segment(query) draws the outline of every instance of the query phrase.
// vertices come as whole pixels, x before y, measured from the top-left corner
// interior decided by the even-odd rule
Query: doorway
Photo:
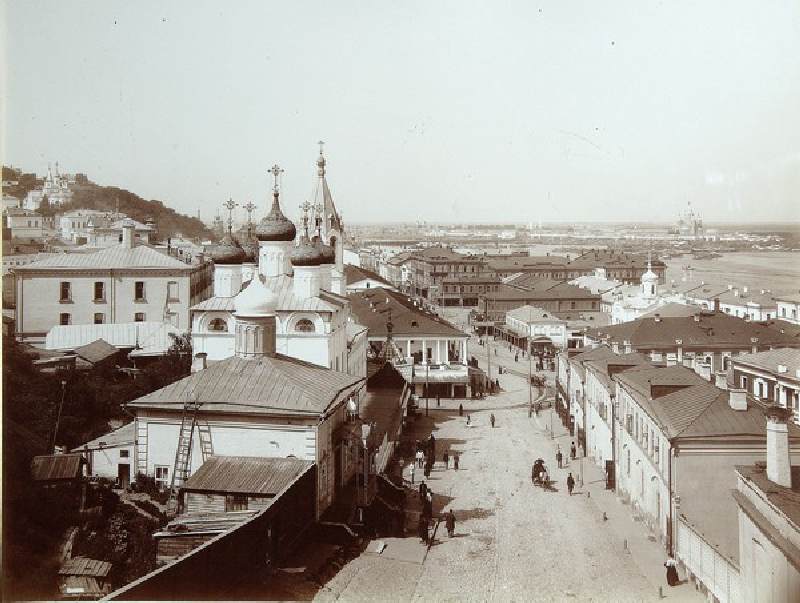
[[[120,487],[124,489],[128,487],[130,483],[130,464],[118,464],[118,480]]]

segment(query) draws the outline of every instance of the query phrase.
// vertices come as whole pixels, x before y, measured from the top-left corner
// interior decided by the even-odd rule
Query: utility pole
[[[491,383],[491,353],[489,342],[490,342],[489,333],[489,329],[488,324],[485,326],[486,338],[487,364],[487,376],[489,380],[490,384],[490,392],[492,388]],[[488,316],[488,299],[484,296],[484,320],[487,324],[489,321]]]
[[[53,442],[51,454],[55,452],[55,448],[57,440],[57,435],[64,402],[65,398],[65,394],[67,381],[63,379],[61,381],[62,393],[56,420],[54,429],[53,438]]]
[[[425,390],[426,412],[426,417],[428,416],[429,410],[429,360],[426,356],[426,379]]]

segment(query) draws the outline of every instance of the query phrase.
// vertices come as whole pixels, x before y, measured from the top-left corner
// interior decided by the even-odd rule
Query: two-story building
[[[752,354],[743,354],[731,359],[731,381],[735,387],[742,388],[758,400],[775,404],[790,411],[792,420],[796,423],[800,423],[800,349],[792,348],[779,348]]]
[[[40,261],[15,268],[16,325],[18,338],[31,342],[42,341],[53,326],[64,325],[142,322],[164,322],[184,331],[190,330],[189,307],[209,297],[211,291],[213,268],[210,263],[187,263],[161,253],[147,246],[135,244],[132,225],[123,229],[123,242],[116,246],[90,253],[74,253],[54,255]]]
[[[800,324],[800,295],[796,294],[789,294],[777,295],[775,298],[777,305],[777,311],[776,318],[795,324]]]

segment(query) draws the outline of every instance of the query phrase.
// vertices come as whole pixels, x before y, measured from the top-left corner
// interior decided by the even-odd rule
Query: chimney
[[[720,301],[719,297],[715,297],[714,300],[714,311],[715,313],[719,313],[720,311]]]
[[[780,363],[777,367],[777,372],[780,374],[784,374],[788,372],[788,368],[787,365],[781,364]]]
[[[748,407],[747,400],[747,390],[740,388],[729,388],[729,405],[733,410],[740,411],[746,411]]]
[[[682,366],[683,362],[683,356],[682,339],[675,339],[676,348],[677,364]]]
[[[711,365],[706,363],[696,363],[694,369],[696,373],[706,381],[712,381],[712,374]]]
[[[654,317],[654,321],[657,322],[661,322],[661,317],[660,313],[655,313]]]
[[[191,372],[194,373],[207,368],[207,353],[203,352],[195,353],[193,360],[191,368]]]
[[[627,340],[625,340],[624,342],[623,340],[623,345],[624,353],[627,354],[631,353],[632,349],[631,346],[631,342]]]
[[[756,353],[758,352],[758,341],[759,341],[758,337],[751,337],[750,342],[751,340],[751,353],[755,354]]]
[[[123,221],[122,228],[122,247],[126,249],[132,249],[135,247],[134,232],[134,225],[132,221],[127,219]]]
[[[700,322],[700,314],[699,312],[695,312],[693,315],[693,318],[694,322]]]
[[[715,385],[718,389],[725,390],[727,389],[727,373],[724,371],[718,371],[714,374],[715,380]]]
[[[793,411],[777,406],[771,406],[765,409],[767,436],[767,475],[768,479],[778,485],[788,488],[792,488],[790,454],[789,447],[787,422]]]
[[[733,290],[733,285],[728,283],[727,288],[729,291]]]
[[[744,286],[742,290],[742,295],[745,296],[748,294],[748,287],[746,286]]]

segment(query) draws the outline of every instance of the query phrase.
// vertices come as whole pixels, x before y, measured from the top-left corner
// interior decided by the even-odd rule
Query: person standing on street
[[[556,457],[558,468],[562,468],[563,455],[561,451],[559,446],[556,453]]]
[[[575,484],[575,481],[571,473],[569,473],[566,482],[567,480],[567,488],[570,496],[572,495]]]
[[[440,407],[440,394],[437,394],[437,407]]]
[[[459,405],[459,416],[463,416],[463,405],[461,402]]]
[[[416,457],[418,468],[423,468],[424,456],[424,454],[421,449],[418,449],[416,453]]]
[[[410,479],[412,486],[415,482],[415,469],[416,467],[414,462],[412,462],[409,467],[410,473]]]
[[[443,460],[445,467],[445,469],[449,469],[449,454],[447,450],[443,453]]]
[[[418,525],[418,533],[422,543],[428,545],[428,522],[426,518],[421,514],[419,518]]]
[[[570,452],[571,456],[571,459],[575,460],[577,457],[577,451],[576,446],[574,441],[572,441],[571,444]]]
[[[432,463],[431,461],[427,461],[424,468],[424,475],[426,479],[430,477]]]
[[[448,535],[451,539],[453,537],[455,528],[455,516],[451,508],[447,514],[445,522]]]
[[[495,415],[493,413],[490,415],[490,419],[491,427],[494,428],[495,426]]]
[[[421,500],[424,502],[427,492],[427,485],[423,479],[420,484],[419,488],[419,492]]]
[[[454,470],[456,470],[456,472],[459,468],[459,462],[460,458],[458,453],[455,453],[454,456]]]
[[[471,419],[470,415],[467,415],[466,425],[469,426],[471,425]]]
[[[677,585],[680,583],[677,570],[677,566],[676,562],[672,557],[668,557],[663,566],[666,568],[666,576],[667,584],[672,587]]]

